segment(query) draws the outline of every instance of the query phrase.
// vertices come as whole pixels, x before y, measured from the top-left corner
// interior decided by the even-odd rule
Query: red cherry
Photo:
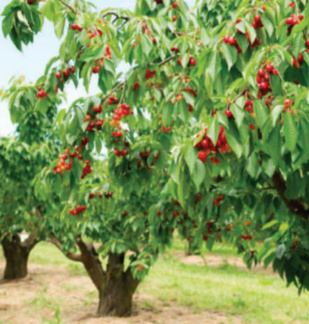
[[[278,70],[277,69],[273,69],[272,74],[276,76],[278,75]]]
[[[273,70],[273,66],[271,64],[267,64],[265,68],[268,73],[271,73]]]
[[[43,90],[39,90],[38,92],[38,96],[39,98],[43,98],[47,96],[47,93]]]
[[[58,71],[55,75],[56,78],[59,79],[61,78],[61,73],[59,72]]]
[[[202,151],[201,150],[198,154],[198,158],[204,163],[206,163],[207,159],[207,155],[206,152]]]
[[[286,19],[286,24],[289,25],[293,25],[294,23],[294,19],[291,17],[290,17]]]
[[[63,72],[64,77],[68,78],[70,75],[70,70],[68,69]]]
[[[261,17],[259,14],[255,16],[254,19],[256,23],[259,23],[261,21]]]
[[[303,63],[304,59],[303,55],[300,54],[297,59],[297,60],[301,65]]]
[[[177,18],[175,16],[172,18],[173,22],[176,22]]]
[[[78,25],[76,24],[72,24],[71,27],[72,30],[77,30],[78,29]]]
[[[28,4],[30,4],[30,5],[35,3],[35,0],[28,0]]]
[[[95,74],[99,73],[100,68],[97,66],[93,68],[93,73]]]
[[[89,199],[94,199],[95,198],[95,194],[94,193],[90,193],[89,195]]]
[[[306,47],[309,48],[309,39],[307,39],[305,43]]]
[[[172,4],[173,8],[177,8],[178,6],[179,5],[175,2]]]
[[[264,77],[265,75],[265,71],[262,69],[261,68],[258,72],[258,76],[260,77]]]
[[[291,100],[290,99],[286,99],[284,102],[284,104],[286,107],[291,105]]]
[[[231,111],[229,110],[227,110],[224,112],[228,119],[234,118],[233,117],[233,115]]]

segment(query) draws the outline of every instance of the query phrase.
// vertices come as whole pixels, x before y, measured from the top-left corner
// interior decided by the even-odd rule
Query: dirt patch
[[[196,314],[189,307],[182,307],[172,302],[167,306],[150,296],[143,295],[142,286],[140,290],[136,295],[134,301],[135,305],[133,317],[121,319],[115,318],[96,318],[95,316],[97,305],[97,293],[90,279],[85,275],[80,274],[73,276],[64,266],[43,265],[30,264],[29,269],[30,274],[26,279],[18,281],[12,281],[4,284],[0,283],[0,323],[11,324],[56,324],[60,323],[67,324],[133,324],[137,323],[146,324],[150,323],[179,324],[205,323],[212,324],[220,324],[227,323],[242,324],[241,320],[237,317],[227,317],[224,313],[207,311]],[[0,259],[0,274],[2,274],[4,269],[4,262]]]
[[[252,269],[248,269],[246,265],[240,257],[234,256],[227,256],[211,254],[207,254],[203,257],[199,255],[192,255],[188,256],[183,251],[177,251],[172,254],[176,257],[179,258],[182,263],[190,265],[206,266],[219,268],[222,267],[234,267],[238,269],[243,270],[254,273],[274,274],[270,266],[266,269],[261,265],[254,266]]]

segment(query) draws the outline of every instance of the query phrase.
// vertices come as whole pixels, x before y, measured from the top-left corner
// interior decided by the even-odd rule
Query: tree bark
[[[134,293],[139,283],[139,280],[133,278],[130,268],[124,271],[124,264],[125,254],[109,254],[108,262],[106,271],[104,271],[98,255],[93,245],[89,244],[90,245],[85,244],[81,238],[77,238],[77,244],[81,253],[81,260],[87,272],[98,291],[99,295],[99,305],[97,313],[100,316],[111,316],[124,317],[132,315],[132,302]]]
[[[139,283],[138,279],[134,279],[132,274],[130,268],[124,272],[124,254],[118,255],[114,254],[110,254],[105,277],[105,284],[104,289],[99,292],[100,301],[99,302],[98,315],[103,316],[109,316],[126,317],[132,315],[132,310],[133,296]]]
[[[188,237],[187,240],[188,244],[188,248],[186,254],[188,256],[194,255],[198,255],[200,254],[197,247],[194,243],[193,237]]]
[[[31,251],[35,244],[35,243],[29,245],[23,246],[18,235],[15,235],[11,240],[4,238],[1,243],[3,248],[4,254],[6,261],[5,269],[3,279],[6,280],[16,280],[21,279],[26,277],[28,273],[28,261],[29,255]]]

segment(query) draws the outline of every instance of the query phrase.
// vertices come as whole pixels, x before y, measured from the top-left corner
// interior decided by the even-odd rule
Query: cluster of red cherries
[[[118,99],[116,97],[112,96],[111,95],[107,101],[108,106],[109,105],[113,105],[118,103]]]
[[[110,60],[112,59],[112,53],[110,48],[107,44],[105,47],[106,51],[103,58],[102,56],[101,58],[97,60],[96,64],[97,65],[93,67],[93,72],[94,74],[98,74],[100,71],[101,66],[104,62],[104,57]]]
[[[304,19],[304,15],[301,14],[297,16],[298,15],[292,14],[291,16],[286,19],[286,23],[289,27],[288,28],[288,33],[290,34],[294,26],[298,24]]]
[[[274,68],[274,67],[268,60],[265,67],[258,70],[256,77],[256,81],[258,85],[259,89],[258,98],[260,99],[265,96],[270,92],[272,91],[271,85],[270,82],[270,76],[271,74],[277,76],[278,74],[278,70]]]
[[[124,117],[134,113],[135,112],[131,111],[131,106],[127,104],[123,103],[119,105],[117,109],[114,110],[113,120],[118,121],[119,121]]]
[[[85,162],[85,166],[84,166],[82,174],[81,179],[83,179],[88,175],[92,173],[92,169],[91,164],[89,160],[86,160]]]
[[[89,123],[86,129],[87,132],[92,132],[96,131],[93,129],[101,130],[104,123],[104,119],[97,118],[97,116],[96,115],[101,113],[102,111],[102,106],[100,105],[101,106],[93,107],[92,109],[94,116],[92,114],[88,113],[86,116],[85,121],[88,122],[89,120]]]
[[[219,196],[213,201],[214,205],[219,206],[222,200],[223,201],[224,200],[224,196],[222,195]]]
[[[207,163],[208,155],[212,154],[216,154],[219,149],[221,153],[227,152],[231,152],[225,135],[224,128],[220,125],[220,130],[218,138],[216,145],[214,145],[211,139],[207,135],[207,129],[206,127],[204,135],[200,142],[195,145],[195,148],[199,149],[198,156],[198,157],[203,163]],[[220,164],[221,162],[220,160],[215,157],[211,158],[211,163],[216,164]],[[200,132],[197,136],[198,137],[202,136]]]
[[[69,171],[71,170],[73,165],[72,158],[76,156],[74,155],[76,154],[70,155],[70,160],[68,164],[66,164],[66,160],[68,159],[68,154],[70,153],[68,149],[64,150],[65,154],[59,156],[59,160],[60,160],[54,168],[53,171],[54,175],[56,173],[60,174],[64,172],[65,171]],[[78,156],[77,152],[76,155],[77,156]]]
[[[145,79],[152,79],[156,73],[155,69],[154,71],[151,71],[151,70],[147,68],[146,71],[145,75]]]
[[[86,207],[84,206],[79,206],[74,209],[70,209],[70,211],[69,211],[71,215],[76,216],[80,214],[86,210]]]
[[[235,47],[237,51],[239,54],[242,53],[242,50],[236,39],[232,36],[227,35],[223,37],[224,44],[225,43]]]

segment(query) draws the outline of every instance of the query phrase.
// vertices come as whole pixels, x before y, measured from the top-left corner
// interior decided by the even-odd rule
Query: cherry
[[[89,195],[89,199],[94,199],[95,198],[95,194],[94,193],[90,193]]]
[[[172,4],[173,8],[177,8],[178,6],[179,5],[175,2]]]
[[[265,75],[265,71],[262,69],[261,68],[258,72],[258,76],[260,77],[264,77]]]
[[[161,211],[157,210],[159,211],[156,212],[157,216],[161,216],[162,215]]]
[[[198,193],[196,196],[196,200],[200,200],[202,197],[201,193]]]
[[[198,154],[198,158],[204,163],[208,162],[207,161],[207,156],[206,152],[202,151],[201,150]]]
[[[77,30],[78,29],[78,25],[76,24],[72,24],[71,27],[72,30]]]
[[[63,72],[64,77],[68,78],[70,75],[70,70],[68,69]]]
[[[173,22],[176,22],[177,18],[175,16],[172,18]]]
[[[43,98],[47,96],[47,93],[43,90],[39,90],[38,92],[38,96],[39,98]]]
[[[228,119],[234,118],[233,117],[233,113],[229,110],[227,110],[224,112]]]
[[[303,63],[304,59],[303,55],[300,54],[297,59],[297,60],[301,65]]]
[[[267,64],[265,68],[268,73],[274,72],[273,71],[273,66],[271,64]]]
[[[35,3],[35,0],[28,0],[28,4],[30,4],[30,5]]]
[[[254,19],[256,23],[259,23],[261,21],[261,17],[259,14],[255,16]]]
[[[93,68],[93,72],[94,74],[98,74],[100,69],[97,65],[96,67]]]
[[[307,49],[308,47],[309,49],[309,39],[307,39],[305,43]]]
[[[56,78],[59,79],[61,78],[61,73],[59,72],[58,71],[55,75]]]
[[[101,105],[97,107],[94,107],[92,108],[93,112],[97,114],[97,113],[101,113],[102,111],[102,106]]]
[[[286,107],[290,106],[292,102],[291,101],[290,99],[286,99],[284,102],[284,104]]]

